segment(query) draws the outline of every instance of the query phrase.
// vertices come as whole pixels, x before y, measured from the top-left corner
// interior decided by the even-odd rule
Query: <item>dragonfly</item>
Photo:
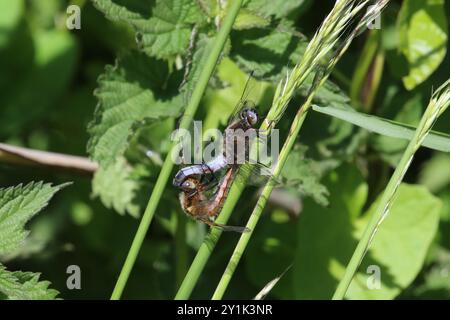
[[[249,152],[249,146],[251,142],[246,134],[248,130],[253,129],[257,132],[255,128],[259,120],[259,115],[254,102],[247,99],[249,91],[249,85],[252,75],[250,74],[241,97],[234,110],[227,126],[223,134],[223,151],[217,156],[210,161],[184,167],[179,170],[174,177],[173,181],[173,185],[180,188],[186,179],[194,176],[198,177],[204,175],[209,175],[228,167],[229,168],[239,165],[239,159],[247,159]]]
[[[247,177],[245,183],[259,186],[267,181],[271,175],[268,167],[260,163],[253,163],[255,167],[242,166],[238,159],[243,157],[247,160],[251,142],[245,133],[251,129],[255,129],[259,119],[259,114],[255,105],[251,100],[247,99],[250,76],[246,83],[242,96],[232,113],[230,120],[223,134],[223,151],[217,156],[209,161],[193,165],[186,165],[175,174],[173,181],[173,185],[181,190],[179,198],[182,209],[187,215],[212,227],[220,228],[224,231],[245,232],[250,231],[244,227],[217,224],[214,220],[220,212],[227,198],[232,183],[239,177]],[[251,170],[248,175],[237,175],[239,170]],[[219,181],[216,176],[221,174],[223,174]],[[239,145],[244,147],[239,150]],[[262,169],[265,173],[261,176]],[[276,185],[280,182],[276,180]],[[229,159],[230,154],[233,158]]]
[[[251,231],[245,227],[224,225],[215,222],[214,220],[220,212],[227,197],[233,178],[236,173],[236,168],[229,168],[226,172],[217,185],[216,189],[210,197],[206,194],[211,187],[209,182],[205,183],[201,177],[194,176],[190,176],[184,181],[180,187],[181,190],[179,198],[181,206],[187,215],[212,227],[220,228],[224,231],[229,231],[242,233]]]

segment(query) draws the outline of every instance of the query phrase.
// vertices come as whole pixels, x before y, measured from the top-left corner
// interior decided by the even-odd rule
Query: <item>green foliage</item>
[[[0,263],[0,301],[4,298],[12,300],[52,300],[56,298],[59,292],[53,289],[47,287],[51,284],[47,281],[39,281],[40,274],[28,272],[8,272]]]
[[[319,205],[328,206],[328,201],[327,197],[329,194],[327,188],[319,182],[322,176],[322,170],[319,163],[305,157],[306,149],[297,146],[290,154],[284,166],[281,174],[288,185],[294,184],[294,190],[302,197],[312,197]]]
[[[244,71],[253,71],[255,77],[259,78],[274,79],[278,80],[286,75],[287,68],[288,64],[297,62],[306,46],[307,42],[304,37],[297,36],[291,22],[283,20],[281,22],[273,25],[269,28],[253,28],[241,31],[237,31],[233,34],[231,46],[232,46],[231,56]]]
[[[36,183],[32,182],[24,186],[20,185],[15,187],[5,188],[0,189],[0,257],[9,254],[20,247],[23,243],[28,233],[24,228],[25,224],[46,205],[53,195],[67,184],[52,187],[51,184],[45,184],[41,182]],[[47,281],[39,281],[39,274],[35,274],[28,272],[8,272],[5,267],[0,264],[0,298],[17,299],[54,299],[58,293],[56,290],[47,288],[51,284]]]
[[[326,208],[321,207],[310,200],[306,200],[304,209],[296,227],[288,220],[274,218],[281,213],[274,212],[271,220],[266,222],[252,245],[246,260],[247,273],[256,284],[260,285],[270,280],[270,276],[280,271],[295,258],[293,268],[273,291],[274,295],[280,298],[317,299],[326,299],[330,298],[345,268],[346,263],[356,244],[357,238],[364,228],[375,203],[365,213],[361,214],[367,198],[367,185],[357,171],[348,166],[343,166],[327,177],[325,183],[330,191],[330,205]],[[414,280],[422,265],[429,246],[436,233],[441,202],[422,187],[406,185],[401,186],[391,212],[381,226],[368,254],[348,294],[349,299],[391,299],[397,295]],[[366,271],[370,265],[379,266],[381,274],[381,289],[371,290],[365,285],[372,274]],[[265,268],[257,268],[258,263],[262,260],[266,261]]]
[[[2,143],[79,156],[90,156],[100,167],[93,175],[70,170],[62,172],[52,166],[26,167],[0,150],[0,185],[18,187],[1,189],[0,215],[0,299],[108,298],[141,216],[152,193],[170,146],[170,136],[191,97],[215,40],[233,1],[199,0],[108,0],[76,1],[82,11],[82,30],[66,30],[66,7],[73,2],[64,0],[0,1],[0,134]],[[391,2],[383,14],[380,31],[363,34],[348,50],[314,98],[316,112],[309,114],[283,170],[283,179],[292,187],[282,190],[300,204],[299,213],[269,200],[226,293],[226,298],[252,298],[273,279],[292,266],[268,294],[268,298],[330,298],[341,277],[369,216],[421,117],[431,90],[448,78],[448,17],[450,2],[439,0]],[[346,298],[353,299],[417,299],[450,297],[450,286],[445,272],[450,265],[450,161],[444,152],[449,152],[450,114],[445,114],[422,144],[428,148],[417,153],[389,215],[381,226]],[[263,118],[269,109],[277,84],[302,57],[308,43],[332,5],[310,0],[244,0],[194,119],[203,121],[203,129],[224,128],[251,71],[256,79],[248,97],[256,102]],[[164,187],[155,215],[126,288],[124,298],[173,299],[190,260],[200,248],[210,229],[182,215],[176,191],[169,183]],[[211,295],[235,245],[236,234],[225,234],[201,275],[192,297],[202,299]],[[311,89],[315,69],[296,92],[277,127],[283,143],[296,112]],[[229,222],[233,225],[245,225],[260,190],[248,187],[244,200],[237,203]],[[83,279],[97,279],[83,282],[83,290],[66,290],[68,260],[82,267]],[[76,183],[51,202],[44,215],[36,215],[60,187],[41,183],[18,186],[23,181],[53,181],[57,185],[69,179]],[[382,286],[380,290],[366,290],[374,275],[367,272],[369,264],[380,266]],[[357,105],[373,97],[370,107]],[[42,273],[19,272],[11,270],[36,270]]]
[[[0,255],[6,255],[19,247],[29,233],[23,229],[26,222],[30,219],[45,206],[54,194],[66,185],[53,187],[49,184],[45,184],[41,182],[35,183],[32,182],[24,186],[20,185],[15,187],[5,188],[0,189]]]
[[[435,156],[425,163],[421,171],[420,176],[420,183],[427,187],[430,191],[434,192],[438,192],[447,186],[450,182],[450,155],[446,154],[436,154]]]
[[[409,140],[413,137],[415,128],[413,126],[398,122],[380,118],[378,117],[356,112],[356,111],[332,107],[328,107],[314,106],[313,109],[318,112],[330,115],[361,127],[374,133],[382,134],[386,144],[392,148],[392,140],[386,137],[400,138],[401,139]],[[439,151],[450,152],[450,136],[443,133],[431,131],[424,141],[422,145]],[[404,143],[401,143],[400,149],[405,147]]]
[[[204,67],[208,53],[210,52],[214,43],[212,38],[204,34],[200,34],[197,41],[195,45],[195,52],[192,53],[192,60],[191,64],[192,68],[188,70],[188,74],[184,84],[181,89],[184,94],[184,101],[188,101],[191,95],[195,85],[198,81],[199,76],[201,71]]]
[[[17,1],[4,1],[0,2],[0,49],[4,48],[8,43],[11,39],[12,32],[18,25],[24,10],[24,1],[19,0]]]
[[[153,57],[160,58],[170,58],[178,54],[182,54],[188,47],[191,30],[195,24],[201,24],[203,21],[203,16],[198,6],[195,1],[185,0],[158,0],[153,4],[154,1],[122,1],[114,2],[110,0],[95,0],[94,3],[107,17],[113,20],[120,20],[130,23],[135,29],[137,33],[137,40],[140,47],[144,52]]]
[[[4,135],[16,132],[29,123],[31,119],[38,116],[42,117],[56,100],[60,98],[62,92],[66,89],[74,71],[77,51],[76,43],[66,32],[58,31],[41,31],[37,30],[30,34],[24,33],[23,38],[15,38],[14,42],[31,41],[30,46],[11,61],[0,53],[2,72],[0,79],[0,87],[3,93],[0,99],[3,111],[2,116],[3,124],[0,130],[0,134]],[[30,64],[26,72],[17,76],[17,68],[22,68],[25,61]],[[7,56],[13,52],[8,52],[9,48],[2,52]],[[28,58],[28,53],[34,55],[31,62]]]
[[[99,101],[94,120],[88,128],[91,138],[88,145],[88,151],[94,160],[98,161],[103,166],[108,166],[119,156],[123,155],[133,134],[140,127],[145,126],[167,117],[174,117],[179,115],[182,106],[181,96],[169,96],[160,90],[166,83],[166,66],[158,61],[136,52],[132,52],[117,61],[115,66],[107,66],[105,73],[98,80],[99,86],[95,93]],[[151,75],[146,70],[152,70]]]
[[[260,0],[249,0],[247,6],[249,10],[256,12],[264,17],[273,16],[277,18],[285,17],[289,15],[294,11],[298,10],[308,5],[309,0],[296,0],[290,1],[278,0],[274,1]]]
[[[403,78],[403,83],[408,90],[412,89],[428,78],[433,71],[435,71],[444,58],[446,53],[446,45],[448,37],[448,29],[443,0],[426,0],[422,1],[404,0],[398,19],[399,37],[399,48],[405,57],[408,63],[408,73]]]
[[[124,158],[120,157],[112,164],[105,168],[101,167],[99,169],[96,173],[92,182],[93,196],[99,196],[105,206],[113,209],[122,215],[126,212],[130,213],[132,216],[137,217],[140,215],[140,207],[135,201],[136,193],[139,187],[139,182],[132,178],[132,172],[133,168],[128,164]]]
[[[390,212],[379,229],[376,237],[371,245],[368,258],[364,261],[360,268],[361,272],[356,277],[349,289],[347,297],[351,299],[391,299],[398,295],[402,289],[408,287],[420,271],[429,247],[437,231],[441,201],[432,195],[424,187],[402,184],[399,189]],[[380,267],[381,285],[380,290],[372,290],[366,286],[373,276],[369,271],[369,267],[374,264]],[[376,200],[367,211],[355,224],[355,233],[358,238],[366,225],[368,219],[377,205]]]

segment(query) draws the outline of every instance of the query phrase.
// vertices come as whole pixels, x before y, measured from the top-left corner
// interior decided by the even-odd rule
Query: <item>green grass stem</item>
[[[112,300],[120,299],[121,296],[137,257],[155,212],[170,176],[174,165],[171,158],[171,152],[170,150],[164,162],[139,226],[132,243],[128,254],[119,276],[111,297]],[[234,0],[229,8],[228,14],[224,19],[221,27],[214,41],[214,44],[199,77],[194,89],[188,105],[185,111],[180,124],[180,129],[187,129],[192,121],[194,115],[198,107],[207,86],[210,78],[213,73],[232,27],[243,1],[244,0]],[[170,149],[171,151],[175,144],[173,143]]]
[[[447,109],[450,104],[450,78],[446,83],[437,90],[433,95],[417,128],[413,139],[410,141],[386,187],[379,203],[376,209],[372,215],[356,248],[346,268],[345,273],[338,286],[333,296],[333,300],[340,300],[344,298],[354,276],[364,257],[370,246],[380,225],[389,212],[395,198],[396,192],[404,177],[413,159],[415,153],[422,144],[426,136],[439,116]]]
[[[348,47],[351,41],[344,41],[344,45],[339,48],[331,60],[326,56],[333,50],[339,39],[344,34],[352,19],[369,1],[342,0],[336,2],[334,7],[308,45],[301,60],[287,76],[285,80],[280,82],[275,93],[272,106],[260,129],[270,134],[271,130],[279,120],[296,91],[308,76],[316,71],[324,59],[334,66],[340,56]],[[197,254],[177,294],[175,299],[188,299],[204,268],[221,234],[220,230],[215,229],[206,237]],[[226,224],[245,186],[243,183],[233,183],[226,202],[217,220],[218,223]],[[299,130],[306,114],[307,109],[299,111],[294,121],[293,127]],[[354,32],[347,36],[347,40],[353,38],[359,30],[360,24]],[[269,195],[272,188],[269,183],[265,192]],[[238,174],[246,174],[247,170],[240,170]],[[329,75],[331,67],[323,73]],[[238,177],[238,181],[246,181],[242,177]],[[322,77],[320,84],[327,78]],[[384,5],[387,1],[378,1]],[[243,233],[242,237],[247,235]]]

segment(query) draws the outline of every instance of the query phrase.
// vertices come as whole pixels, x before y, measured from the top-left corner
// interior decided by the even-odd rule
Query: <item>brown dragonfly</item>
[[[250,86],[253,72],[251,73],[246,83],[242,94],[232,113],[228,124],[222,136],[223,142],[222,152],[217,156],[209,161],[184,167],[179,170],[174,177],[173,181],[173,185],[179,188],[188,177],[197,176],[214,173],[220,171],[225,168],[230,168],[239,164],[238,159],[248,159],[249,142],[246,133],[253,128],[256,131],[255,127],[259,120],[259,116],[254,102],[247,99],[250,91]]]
[[[208,196],[208,192],[211,188],[211,181],[205,182],[201,180],[205,177],[191,176],[187,177],[180,187],[181,191],[179,198],[181,206],[187,215],[212,227],[216,227],[226,231],[240,232],[241,233],[250,231],[249,229],[244,227],[223,225],[224,224],[219,224],[214,221],[216,217],[220,212],[227,197],[231,185],[236,172],[236,168],[228,169],[215,188],[212,195]]]

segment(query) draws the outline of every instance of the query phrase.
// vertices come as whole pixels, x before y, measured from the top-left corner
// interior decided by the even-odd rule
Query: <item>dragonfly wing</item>
[[[276,187],[282,187],[286,185],[280,177],[274,177],[273,170],[269,167],[260,163],[256,163],[252,165],[246,164],[241,166],[239,169],[241,172],[236,176],[236,180],[240,183],[245,183],[246,185],[257,186],[263,186],[271,179]]]
[[[254,71],[251,71],[245,85],[244,89],[240,98],[232,112],[230,117],[229,120],[228,125],[229,125],[235,121],[239,120],[239,115],[241,110],[246,107],[249,107],[248,102],[249,104],[248,98],[250,93],[255,85],[253,75]],[[250,107],[254,107],[254,104]]]

